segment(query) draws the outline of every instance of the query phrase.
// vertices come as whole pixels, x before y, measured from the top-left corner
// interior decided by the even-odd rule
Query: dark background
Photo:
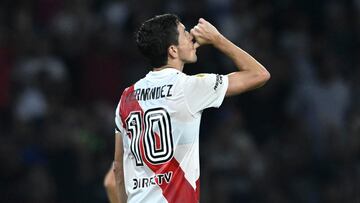
[[[258,59],[271,72],[272,78],[263,88],[231,98],[227,98],[219,110],[211,109],[204,112],[201,130],[201,198],[204,203],[360,203],[360,68],[359,36],[360,32],[360,0],[329,1],[321,0],[175,0],[171,1],[157,0],[150,1],[80,0],[0,0],[0,202],[13,203],[38,203],[107,202],[102,180],[113,159],[114,145],[114,111],[123,89],[145,75],[148,70],[148,66],[138,52],[134,43],[134,33],[143,21],[155,15],[169,12],[178,14],[188,29],[195,25],[199,17],[203,17],[213,23],[224,35]],[[236,70],[233,64],[211,46],[198,49],[198,63],[185,66],[185,73],[192,74],[203,72],[226,73]]]

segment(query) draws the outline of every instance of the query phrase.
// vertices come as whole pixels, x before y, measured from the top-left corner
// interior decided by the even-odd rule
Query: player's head
[[[139,49],[142,54],[149,60],[151,65],[154,68],[163,66],[168,64],[168,60],[180,60],[184,63],[189,63],[196,62],[197,59],[196,54],[196,49],[194,48],[193,37],[186,31],[184,26],[176,15],[170,14],[165,14],[163,15],[159,15],[144,22],[139,29],[136,35],[136,42]]]

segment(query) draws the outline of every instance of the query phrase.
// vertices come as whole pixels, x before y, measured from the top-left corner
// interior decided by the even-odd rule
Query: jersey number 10
[[[153,108],[145,111],[143,118],[140,111],[132,111],[126,120],[127,129],[131,136],[131,142],[130,147],[131,151],[135,158],[137,166],[143,166],[144,158],[152,164],[161,164],[166,162],[170,160],[173,156],[173,144],[172,131],[171,126],[170,117],[167,111],[163,108]],[[159,137],[160,147],[157,147],[156,140],[156,136],[160,136]],[[158,135],[154,132],[154,128],[158,127],[159,133]],[[141,149],[142,145],[145,157],[142,156]],[[140,135],[144,135],[142,139]]]

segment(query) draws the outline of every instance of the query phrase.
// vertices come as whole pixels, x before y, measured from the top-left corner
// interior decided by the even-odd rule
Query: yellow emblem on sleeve
[[[199,77],[204,77],[206,75],[204,74],[197,74],[194,76]]]

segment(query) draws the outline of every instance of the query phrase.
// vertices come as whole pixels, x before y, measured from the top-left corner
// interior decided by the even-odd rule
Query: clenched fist
[[[200,18],[197,25],[193,27],[190,31],[190,32],[194,37],[198,46],[207,44],[211,44],[215,43],[216,39],[221,35],[217,29],[210,23],[202,18]]]

